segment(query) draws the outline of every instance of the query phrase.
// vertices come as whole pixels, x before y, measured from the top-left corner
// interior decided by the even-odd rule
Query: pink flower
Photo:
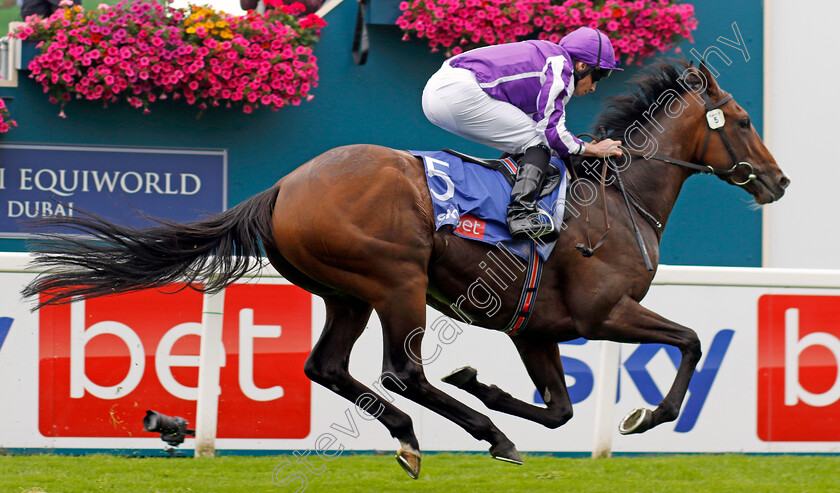
[[[606,31],[616,41],[627,35],[625,28],[631,26],[643,29],[632,42],[616,48],[618,57],[628,62],[673,47],[674,41],[691,40],[691,33],[696,27],[693,5],[678,4],[676,0],[641,1],[601,0],[597,3],[589,0],[414,0],[399,3],[402,13],[396,24],[404,31],[404,41],[415,37],[427,39],[432,52],[444,48],[449,56],[476,47],[519,40],[534,35],[539,39],[557,41],[565,34],[581,26],[588,26]]]

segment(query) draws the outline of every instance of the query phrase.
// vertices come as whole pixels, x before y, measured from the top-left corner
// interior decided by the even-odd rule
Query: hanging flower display
[[[299,17],[305,6],[299,3],[285,5],[281,0],[267,0],[265,14],[249,11],[245,16],[237,16],[205,7],[190,5],[184,9],[170,8],[165,1],[124,0],[114,6],[100,5],[96,10],[85,10],[79,6],[60,9],[46,20],[33,15],[12,35],[22,40],[37,40],[40,52],[29,64],[30,76],[40,83],[52,101],[62,105],[60,116],[64,116],[64,105],[74,97],[109,102],[124,101],[148,113],[150,104],[167,97],[181,99],[203,110],[211,106],[240,107],[248,114],[262,105],[276,109],[311,99],[311,89],[317,86],[318,68],[312,49],[325,22],[315,14]]]
[[[611,38],[618,58],[625,64],[636,63],[641,64],[641,59],[673,49],[676,43],[684,40],[693,41],[692,32],[698,27],[693,5],[675,0],[487,0],[407,0],[400,3],[401,14],[396,23],[405,33],[406,40],[413,36],[426,39],[433,52],[443,49],[448,57],[478,47],[536,38],[557,41],[565,34],[584,26],[599,29]]]

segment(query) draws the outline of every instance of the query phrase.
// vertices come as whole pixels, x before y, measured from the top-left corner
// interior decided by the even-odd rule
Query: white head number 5
[[[708,126],[712,129],[717,129],[723,127],[725,124],[725,119],[724,114],[722,110],[718,108],[707,112],[706,115]]]

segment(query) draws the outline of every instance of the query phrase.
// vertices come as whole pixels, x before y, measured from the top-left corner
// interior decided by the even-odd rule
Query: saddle
[[[519,155],[504,156],[498,159],[489,159],[479,158],[457,151],[449,149],[443,149],[443,151],[453,155],[467,162],[475,164],[500,172],[508,183],[513,186],[518,167],[516,163],[518,159]],[[562,180],[562,176],[557,167],[550,163],[546,172],[542,187],[537,198],[541,198],[552,193]]]

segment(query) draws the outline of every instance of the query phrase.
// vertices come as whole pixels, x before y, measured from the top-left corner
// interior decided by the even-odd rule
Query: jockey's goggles
[[[601,68],[595,68],[591,73],[591,79],[592,83],[596,83],[602,79],[608,78],[611,74],[613,70]]]

